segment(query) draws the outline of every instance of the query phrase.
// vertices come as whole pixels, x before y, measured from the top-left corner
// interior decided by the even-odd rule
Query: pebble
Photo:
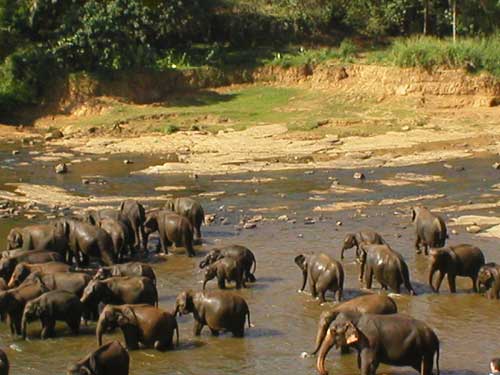
[[[360,172],[355,172],[353,176],[354,179],[363,180],[367,177],[362,173]]]
[[[125,164],[133,164],[133,161],[131,160],[126,159],[122,162]]]
[[[296,223],[296,219],[291,219],[286,222],[290,224],[295,224]]]
[[[227,218],[222,218],[221,223],[221,225],[230,225],[231,223],[229,219]]]
[[[298,238],[303,238],[303,234],[298,234]]]
[[[339,220],[337,221],[336,222],[336,226],[342,226],[343,224],[343,222]]]
[[[500,170],[500,162],[497,162],[493,164],[492,167],[497,170]]]
[[[244,230],[245,229],[252,229],[256,228],[257,224],[254,222],[248,222],[243,225]]]
[[[68,172],[68,169],[66,164],[65,163],[61,163],[57,165],[56,164],[55,171],[58,174],[63,174]]]
[[[452,229],[451,233],[454,235],[458,235],[458,231],[454,229]]]
[[[474,234],[479,233],[481,231],[481,227],[477,225],[472,225],[465,228],[468,233],[472,233]]]
[[[282,215],[278,217],[277,220],[280,221],[288,221],[289,219],[287,215]]]
[[[305,217],[304,220],[304,224],[309,225],[317,223],[315,222],[317,221],[313,218],[309,217]]]
[[[315,172],[312,170],[308,171],[305,171],[304,174],[307,175],[313,175]]]
[[[403,131],[409,131],[410,130],[410,126],[404,126],[400,129]]]
[[[443,167],[449,169],[453,169],[453,166],[450,164],[445,163],[444,165],[443,163]]]
[[[13,150],[12,153],[12,155],[16,155],[20,154],[20,151],[18,150]]]

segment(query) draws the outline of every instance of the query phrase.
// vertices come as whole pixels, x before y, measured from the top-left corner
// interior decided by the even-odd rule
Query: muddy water
[[[57,177],[50,168],[54,163],[34,162],[25,150],[18,156],[11,156],[11,146],[4,146],[0,151],[0,183],[19,181],[54,184],[85,195],[161,195],[153,187],[165,185],[181,185],[190,188],[181,194],[226,191],[217,201],[200,198],[207,212],[229,218],[231,225],[214,224],[203,228],[205,243],[197,249],[201,256],[214,245],[237,243],[250,247],[257,256],[257,283],[239,293],[249,301],[254,328],[248,329],[245,339],[234,339],[229,334],[213,339],[206,330],[199,339],[192,336],[192,316],[180,317],[181,343],[178,349],[166,353],[144,350],[132,352],[131,374],[314,374],[314,359],[300,359],[301,351],[311,350],[319,312],[333,306],[333,301],[321,307],[307,295],[297,293],[302,277],[292,260],[299,252],[322,251],[338,258],[343,237],[348,232],[370,227],[380,232],[395,249],[402,252],[410,266],[412,281],[419,296],[410,298],[407,294],[395,296],[399,309],[431,324],[441,339],[441,369],[444,374],[481,374],[486,372],[489,358],[500,355],[500,304],[470,293],[470,280],[458,281],[459,293],[450,296],[445,285],[440,295],[432,294],[427,284],[427,262],[424,256],[415,254],[412,248],[413,234],[404,210],[408,205],[373,207],[362,210],[365,215],[355,215],[354,210],[319,214],[311,210],[316,206],[341,201],[377,200],[429,194],[444,193],[445,197],[426,204],[436,207],[469,202],[489,202],[498,199],[498,195],[488,196],[490,186],[498,182],[498,172],[491,169],[492,160],[486,158],[451,163],[466,167],[462,172],[445,168],[440,164],[394,169],[384,168],[366,172],[368,181],[356,184],[351,178],[353,171],[341,170],[317,171],[313,174],[298,171],[257,175],[275,180],[262,184],[223,182],[224,179],[249,179],[256,175],[204,176],[194,180],[188,176],[132,176],[128,173],[159,161],[153,157],[117,156],[102,160],[84,155],[74,155],[83,161],[71,166],[71,174]],[[0,324],[0,346],[5,347],[11,360],[13,374],[61,374],[68,365],[96,347],[93,325],[83,329],[83,335],[68,338],[65,326],[59,326],[60,337],[44,341],[34,338],[39,332],[39,325],[31,324],[31,340],[12,339],[5,325]],[[187,288],[200,289],[202,276],[197,267],[200,258],[189,259],[181,252],[154,263],[157,274],[161,308],[173,309],[176,294]],[[443,176],[448,182],[433,182],[388,188],[372,181],[391,178],[400,171]],[[468,242],[478,245],[485,253],[487,260],[500,262],[498,240],[469,235],[460,227],[459,234],[450,236],[453,243]],[[295,224],[274,221],[259,223],[256,229],[239,231],[233,226],[245,215],[260,214],[270,219],[285,214],[298,220]],[[332,374],[358,374],[354,355],[340,356],[332,351],[327,361]],[[310,190],[325,190],[331,183],[328,177],[335,177],[343,184],[373,189],[371,193],[338,195],[332,194],[314,195]],[[361,294],[352,250],[344,262],[346,274],[345,299]],[[0,248],[5,248],[4,236],[12,226],[29,223],[25,220],[1,220],[0,225]],[[81,175],[103,175],[108,182],[104,185],[81,185]],[[413,373],[412,369],[381,367],[379,372]],[[316,225],[304,225],[305,216],[316,217]],[[250,210],[274,207],[278,209],[271,212],[254,212]],[[133,165],[122,165],[123,158],[135,160]],[[31,164],[12,169],[21,160]],[[472,213],[500,215],[498,211]],[[335,226],[336,220],[342,220],[343,226]],[[214,281],[207,287],[216,288]]]

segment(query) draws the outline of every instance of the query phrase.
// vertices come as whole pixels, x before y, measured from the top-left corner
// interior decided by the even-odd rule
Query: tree
[[[424,35],[428,35],[429,31],[429,16],[430,0],[423,0],[424,4],[424,16],[423,33]]]

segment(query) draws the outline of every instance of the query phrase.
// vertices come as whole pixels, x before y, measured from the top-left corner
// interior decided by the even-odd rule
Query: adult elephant
[[[5,352],[4,351],[0,349],[0,375],[9,375],[10,366],[8,358]]]
[[[81,300],[88,310],[94,311],[99,303],[119,305],[126,304],[140,304],[144,303],[156,306],[158,305],[158,294],[156,288],[151,279],[144,277],[112,277],[104,280],[92,280],[84,290]]]
[[[356,313],[363,314],[367,313],[376,314],[394,314],[398,312],[396,303],[392,298],[382,295],[371,294],[356,297],[350,300],[337,305],[332,309],[322,312],[319,320],[315,343],[315,348],[311,354],[312,355],[316,355],[324,340],[329,327],[341,313]]]
[[[78,297],[74,294],[63,290],[55,290],[43,294],[39,297],[27,302],[22,317],[22,334],[24,339],[26,339],[27,329],[27,324],[39,318],[42,324],[41,339],[44,339],[55,336],[55,329],[56,321],[64,321],[75,336],[79,333],[80,323],[84,308]]]
[[[21,228],[15,228],[11,229],[7,237],[7,250],[19,249],[24,250],[46,250],[58,252],[64,256],[66,252],[68,245],[67,239],[62,228],[58,228],[51,225],[32,225]]]
[[[356,257],[359,258],[359,248],[362,243],[369,244],[386,244],[385,240],[383,239],[381,235],[376,232],[372,230],[367,229],[354,233],[349,233],[345,236],[342,247],[341,252],[341,259],[344,259],[344,252],[354,247],[356,248]]]
[[[153,269],[150,265],[144,263],[136,262],[126,262],[128,263],[117,264],[112,266],[104,267],[100,267],[95,274],[94,279],[98,279],[102,280],[114,276],[142,276],[150,278],[156,286],[156,275]]]
[[[17,264],[8,283],[8,288],[13,288],[21,284],[31,273],[36,272],[50,273],[59,272],[69,272],[71,268],[70,266],[64,263],[60,262],[49,262],[45,263],[33,264],[25,263],[21,263]]]
[[[199,202],[191,198],[185,197],[168,200],[165,205],[165,208],[185,217],[188,219],[194,229],[195,233],[195,240],[201,240],[201,226],[204,221],[204,216],[205,216],[203,208]]]
[[[188,256],[191,257],[195,255],[193,244],[193,228],[187,219],[184,217],[167,210],[153,210],[148,212],[144,226],[146,235],[148,235],[158,230],[161,248],[161,249],[164,254],[168,254],[168,247],[174,243],[176,247],[185,246]]]
[[[112,240],[113,245],[114,255],[118,262],[122,262],[125,256],[128,239],[127,236],[127,230],[126,226],[122,222],[112,219],[102,219],[97,222],[96,226],[102,229],[107,232],[110,236]]]
[[[134,247],[138,249],[147,250],[147,237],[144,231],[144,225],[146,218],[145,210],[143,206],[137,200],[129,199],[122,202],[119,207],[120,217],[128,221],[134,235]]]
[[[7,291],[0,292],[0,313],[8,315],[11,333],[12,335],[16,334],[20,336],[22,332],[21,325],[24,308],[27,302],[38,297],[48,291],[44,286],[36,283],[29,283]]]
[[[322,375],[327,375],[328,373],[325,367],[325,356],[334,345],[338,348],[349,346],[355,348],[358,353],[358,365],[362,375],[375,375],[380,363],[395,366],[409,366],[415,369],[422,375],[432,375],[435,356],[437,372],[439,375],[439,339],[433,330],[425,323],[402,314],[381,315],[373,314],[351,314],[341,313],[329,329],[320,349],[317,360],[317,370]]]
[[[500,265],[493,263],[486,263],[479,271],[477,281],[478,285],[477,287],[479,291],[483,287],[487,290],[486,294],[489,299],[499,299],[500,287]]]
[[[44,263],[54,261],[62,261],[64,258],[60,254],[55,252],[39,251],[24,251],[12,257],[5,257],[0,259],[0,275],[5,281],[9,280],[15,268],[19,263],[23,262],[33,264],[40,263]]]
[[[41,284],[46,289],[51,291],[60,290],[70,292],[80,297],[82,296],[85,288],[93,278],[91,276],[85,273],[75,272],[57,272],[51,273],[33,272],[25,279],[21,285],[32,282]]]
[[[401,254],[392,249],[387,245],[372,245],[362,244],[360,248],[361,252],[360,274],[359,279],[362,280],[364,275],[366,288],[371,290],[373,277],[379,282],[385,291],[388,287],[397,293],[400,293],[400,287],[402,283],[411,295],[416,295],[416,294],[410,282],[409,272],[408,267]]]
[[[176,299],[175,315],[180,314],[188,314],[192,313],[194,318],[194,335],[199,336],[204,326],[207,325],[214,336],[218,336],[221,330],[225,330],[230,332],[236,337],[244,337],[244,331],[245,321],[248,316],[248,326],[251,327],[250,318],[250,310],[244,298],[238,295],[228,292],[217,291],[203,292],[196,292],[189,290],[179,294]]]
[[[245,281],[253,282],[257,281],[254,274],[256,270],[256,258],[252,251],[246,247],[239,245],[230,245],[220,248],[212,249],[199,264],[199,267],[203,269],[213,263],[225,257],[231,258],[240,264],[243,270]]]
[[[131,350],[135,350],[139,349],[140,345],[147,348],[154,348],[157,350],[162,351],[173,347],[173,339],[174,331],[176,331],[177,341],[177,347],[179,344],[179,330],[176,319],[171,313],[153,306],[145,304],[127,304],[125,305],[107,305],[101,313],[97,324],[96,333],[98,344],[102,346],[102,336],[108,330],[118,327],[121,329],[125,339],[127,349]]]
[[[208,281],[217,278],[218,287],[221,289],[225,289],[226,285],[226,281],[234,281],[236,285],[236,289],[241,289],[241,287],[246,287],[243,269],[239,263],[232,258],[226,258],[220,259],[206,267],[204,278],[203,287],[204,291]]]
[[[458,245],[445,247],[437,249],[431,249],[430,254],[430,263],[429,284],[434,292],[438,292],[445,274],[447,276],[449,287],[451,293],[456,293],[456,287],[455,280],[457,276],[469,277],[472,280],[474,292],[477,292],[477,277],[480,269],[485,263],[484,255],[480,249],[474,246],[466,244],[460,244]],[[436,287],[433,284],[433,276],[437,270],[439,273]]]
[[[130,358],[126,349],[121,345],[119,341],[112,341],[103,345],[72,366],[68,367],[67,375],[128,375]]]
[[[79,220],[68,218],[62,218],[55,223],[54,226],[61,229],[65,234],[69,244],[70,249],[78,266],[89,263],[89,257],[94,257],[98,258],[106,265],[112,265],[117,261],[113,249],[113,244],[111,236],[107,232],[88,223]]]
[[[416,234],[415,247],[417,253],[421,253],[421,246],[424,246],[425,255],[427,255],[430,248],[440,248],[445,246],[446,239],[448,238],[446,224],[442,218],[432,213],[425,207],[421,206],[411,208],[412,221],[414,225]]]
[[[99,210],[90,210],[86,211],[83,217],[84,221],[95,226],[98,226],[100,222],[110,220],[118,223],[124,232],[124,250],[129,250],[132,256],[135,254],[135,236],[132,227],[131,223],[127,217],[122,217],[120,211],[113,209],[103,209]]]
[[[301,254],[296,256],[294,260],[298,267],[302,270],[303,278],[302,288],[298,291],[302,293],[306,286],[308,278],[312,297],[315,298],[319,297],[320,302],[325,302],[325,294],[327,290],[331,290],[335,295],[337,302],[341,301],[343,292],[344,276],[344,271],[341,263],[333,259],[325,253],[307,255]]]

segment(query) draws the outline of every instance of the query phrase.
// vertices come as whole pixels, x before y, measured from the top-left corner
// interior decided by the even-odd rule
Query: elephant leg
[[[210,329],[212,336],[218,337],[219,335],[219,331],[215,329],[211,328]]]
[[[234,337],[244,337],[244,327],[242,327],[238,329],[232,331],[232,333]]]
[[[219,290],[220,289],[225,289],[226,287],[225,282],[225,278],[223,277],[217,277],[218,283]]]
[[[43,326],[41,333],[41,339],[44,340],[48,338],[56,336],[55,335],[55,321],[45,320],[46,321],[42,321],[42,328]]]
[[[371,289],[372,288],[373,276],[373,271],[371,267],[370,267],[366,270],[365,279],[365,285],[367,289]]]
[[[338,288],[335,293],[336,299],[337,302],[341,302],[341,301],[343,297],[343,292],[342,288]]]
[[[433,352],[431,355],[422,357],[422,360],[420,368],[420,372],[421,375],[432,375],[433,361]],[[419,369],[415,369],[418,371]]]
[[[477,284],[477,276],[472,276],[471,279],[473,284],[473,288],[472,288],[475,293],[478,293]]]
[[[319,302],[322,303],[326,302],[325,293],[326,295],[326,288],[321,288],[317,287],[318,290],[319,288]]]
[[[376,369],[378,368],[378,364],[374,354],[366,351],[361,354],[361,375],[375,375],[376,373]]]
[[[448,273],[447,277],[450,291],[452,293],[456,293],[455,275]]]
[[[157,340],[156,342],[155,340],[153,347],[154,345],[155,350],[160,351],[165,351],[168,347],[170,345],[167,345],[159,340]]]
[[[446,274],[441,271],[442,270],[438,270],[438,276],[436,286],[436,292],[439,292],[440,287],[445,275]]]
[[[365,270],[365,262],[361,261],[360,265],[359,280],[360,281],[364,280],[363,279],[364,274]]]
[[[167,243],[166,245],[167,240],[166,236],[163,230],[158,234],[160,234],[159,238],[160,240],[160,244],[162,253],[167,254],[168,254],[168,250]]]
[[[78,335],[79,334],[80,324],[80,317],[73,319],[68,319],[66,322],[71,331],[74,335]]]
[[[311,280],[310,281],[310,286],[311,294],[313,298],[317,298],[317,294],[316,283]]]
[[[198,321],[195,320],[194,324],[193,331],[194,336],[200,336],[202,329],[204,325]]]
[[[429,246],[426,242],[424,245],[424,253],[427,257],[428,254]]]

